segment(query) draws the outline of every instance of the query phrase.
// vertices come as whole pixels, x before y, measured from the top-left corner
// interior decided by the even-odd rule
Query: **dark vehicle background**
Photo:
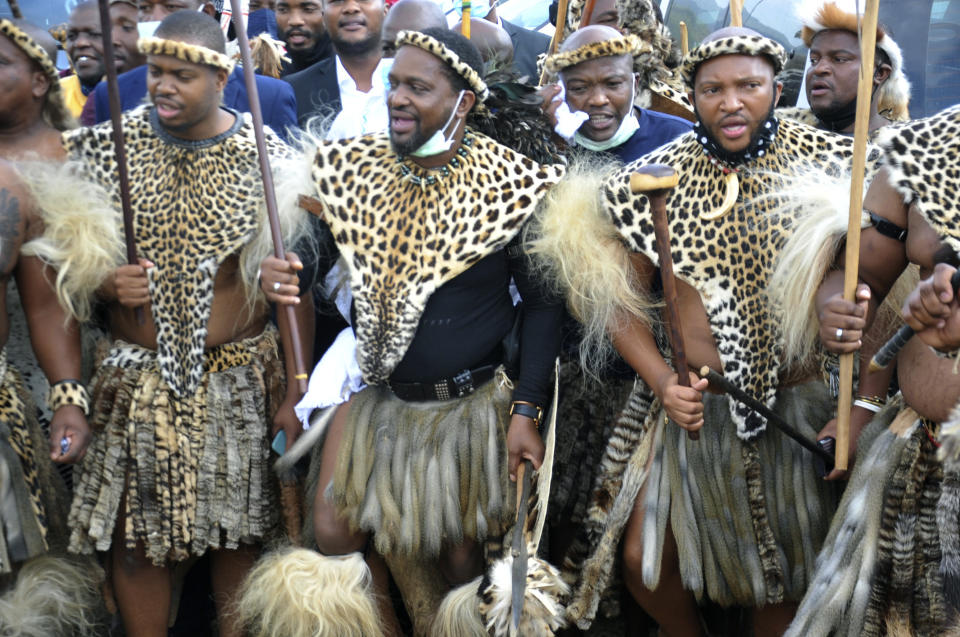
[[[880,0],[880,21],[886,25],[903,51],[905,72],[912,85],[911,116],[915,118],[926,116],[960,102],[960,0]],[[784,91],[780,105],[806,104],[800,92],[808,52],[799,36],[800,24],[795,12],[798,2],[787,0],[745,0],[743,12],[744,26],[752,28],[780,42],[791,56],[783,75]],[[725,0],[662,0],[661,8],[672,34],[678,38],[680,33],[679,21],[687,23],[691,48],[710,32],[729,23],[729,2]]]

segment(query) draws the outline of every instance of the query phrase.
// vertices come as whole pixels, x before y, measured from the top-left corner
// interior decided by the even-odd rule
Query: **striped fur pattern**
[[[619,613],[618,599],[604,597],[611,582],[616,578],[617,556],[619,541],[645,477],[645,470],[654,437],[648,433],[649,424],[645,422],[650,412],[658,410],[652,394],[645,384],[638,380],[623,410],[617,419],[598,472],[588,510],[588,516],[580,535],[568,552],[563,564],[564,579],[574,588],[566,610],[567,620],[583,629],[588,628],[603,604],[603,615],[608,616]]]
[[[790,637],[849,636],[879,636],[890,634],[943,635],[948,617],[939,571],[941,558],[936,509],[943,473],[924,423],[899,401],[892,401],[862,433],[856,466],[817,562],[816,574],[786,635]]]
[[[954,610],[960,610],[960,403],[953,408],[947,420],[942,424],[940,435],[941,446],[937,456],[943,463],[944,476],[941,495],[937,510],[939,531],[941,540],[942,558],[940,569],[946,598]]]
[[[109,550],[118,517],[126,517],[123,540],[129,550],[142,540],[148,558],[160,565],[218,548],[235,549],[239,544],[268,539],[277,529],[277,486],[269,466],[268,423],[284,395],[284,366],[278,355],[278,338],[275,328],[268,328],[259,336],[211,348],[205,352],[202,382],[189,401],[176,399],[160,377],[156,352],[118,341],[101,351],[97,373],[92,380],[93,414],[90,423],[95,436],[76,474],[74,497],[69,520],[71,530],[70,551],[81,553]]]

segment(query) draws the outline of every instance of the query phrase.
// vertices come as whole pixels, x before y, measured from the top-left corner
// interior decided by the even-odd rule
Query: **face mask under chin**
[[[439,129],[423,144],[418,148],[410,153],[411,156],[423,158],[439,155],[449,151],[455,141],[452,132],[448,138],[445,133],[447,129],[455,119],[457,111],[465,91],[461,89],[456,102],[446,123]],[[455,131],[457,127],[455,125],[453,129]]]
[[[600,141],[592,140],[581,134],[579,131],[574,134],[574,140],[576,144],[590,151],[599,152],[608,150],[619,146],[626,142],[639,128],[639,123],[634,110],[633,105],[635,97],[636,77],[634,76],[631,86],[630,109],[626,116],[622,119],[618,128],[612,136],[606,140]]]

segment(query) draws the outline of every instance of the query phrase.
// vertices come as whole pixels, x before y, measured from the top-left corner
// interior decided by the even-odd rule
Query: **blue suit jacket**
[[[297,107],[293,90],[286,82],[257,74],[256,79],[264,123],[283,138],[287,140],[287,129],[297,127]],[[142,104],[147,97],[146,83],[147,69],[146,64],[117,76],[122,110],[126,111]],[[237,67],[229,78],[223,92],[223,104],[240,112],[249,112],[249,102],[241,68]],[[105,82],[100,82],[94,90],[92,97],[95,101],[97,123],[108,120],[110,116],[107,87]]]

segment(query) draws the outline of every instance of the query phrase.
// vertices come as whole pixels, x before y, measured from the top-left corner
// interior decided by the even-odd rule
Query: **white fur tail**
[[[236,612],[249,637],[375,637],[382,634],[377,607],[373,596],[370,571],[359,552],[340,557],[328,557],[307,549],[294,548],[277,551],[262,558],[250,572],[242,587]]]
[[[45,555],[30,560],[20,569],[13,587],[0,596],[0,635],[22,637],[84,637],[99,634],[105,629],[106,612],[100,587],[105,574],[92,560],[85,558],[61,558]]]

